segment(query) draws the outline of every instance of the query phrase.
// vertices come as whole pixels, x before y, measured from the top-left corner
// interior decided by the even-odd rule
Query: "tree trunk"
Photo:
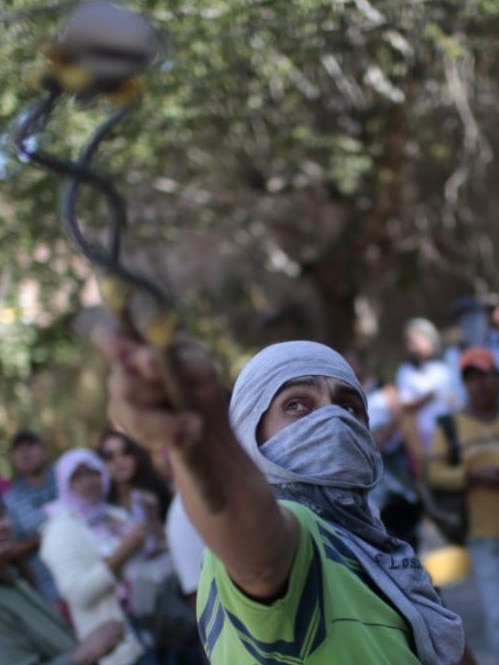
[[[342,270],[338,269],[334,261],[330,260],[313,265],[306,270],[305,275],[311,282],[321,302],[324,326],[324,342],[341,352],[351,347],[355,342],[355,328],[356,320],[355,307],[356,291],[352,284],[348,284],[348,277]]]

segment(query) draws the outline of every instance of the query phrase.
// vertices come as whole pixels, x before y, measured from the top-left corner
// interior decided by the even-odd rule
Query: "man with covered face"
[[[177,484],[188,513],[209,548],[204,561],[198,596],[198,620],[205,649],[212,665],[244,665],[290,663],[313,665],[412,665],[451,665],[461,662],[464,646],[461,620],[442,605],[417,557],[407,544],[390,537],[368,503],[369,491],[378,483],[382,470],[380,455],[368,429],[365,395],[350,366],[339,354],[324,345],[303,341],[272,345],[255,356],[242,371],[234,387],[229,411],[226,406],[225,389],[208,355],[192,341],[180,340],[172,346],[176,377],[186,408],[171,409],[176,396],[165,388],[160,362],[152,349],[128,339],[101,333],[95,340],[113,364],[109,387],[109,415],[135,438],[151,446],[167,446]]]

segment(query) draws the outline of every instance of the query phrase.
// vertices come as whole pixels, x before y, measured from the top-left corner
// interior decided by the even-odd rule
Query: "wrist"
[[[80,644],[69,656],[69,657],[74,665],[93,665],[97,662],[97,658],[92,655],[84,652]]]

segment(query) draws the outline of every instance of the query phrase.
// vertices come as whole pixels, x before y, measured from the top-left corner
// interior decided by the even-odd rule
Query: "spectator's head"
[[[32,477],[43,473],[49,461],[49,452],[45,443],[39,434],[30,430],[19,430],[12,438],[10,442],[10,455],[13,468],[15,474],[24,477]]]
[[[159,500],[161,515],[165,514],[170,498],[165,479],[161,478],[147,449],[128,437],[122,432],[109,428],[104,431],[101,437],[96,452],[105,464],[111,480],[109,500],[114,503],[118,503],[118,486],[126,486],[130,489],[141,489],[153,492]]]
[[[96,506],[102,506],[109,487],[109,478],[105,466],[98,456],[91,450],[80,448],[67,451],[58,459],[56,466],[56,476],[58,495],[58,501],[70,508],[75,510],[85,516]]]
[[[14,541],[13,535],[4,503],[0,496],[0,572],[4,569],[8,562],[13,551]]]
[[[411,360],[418,362],[428,360],[440,353],[441,347],[441,340],[439,332],[432,322],[423,318],[414,318],[406,322],[403,331],[407,354]]]
[[[463,352],[460,358],[460,369],[464,384],[468,393],[470,406],[474,409],[480,411],[495,411],[497,408],[499,393],[499,372],[493,355],[488,349],[481,347],[471,347]]]
[[[139,482],[152,464],[149,454],[142,446],[132,440],[123,433],[112,429],[107,429],[103,434],[98,445],[97,452],[105,463],[112,481],[119,484],[123,483],[133,485]]]

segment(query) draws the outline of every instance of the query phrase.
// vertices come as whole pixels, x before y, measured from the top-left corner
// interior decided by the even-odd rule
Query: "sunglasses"
[[[125,444],[125,445],[119,448],[113,449],[105,449],[101,451],[101,457],[106,461],[110,461],[120,457],[131,455],[133,451],[130,446]]]

